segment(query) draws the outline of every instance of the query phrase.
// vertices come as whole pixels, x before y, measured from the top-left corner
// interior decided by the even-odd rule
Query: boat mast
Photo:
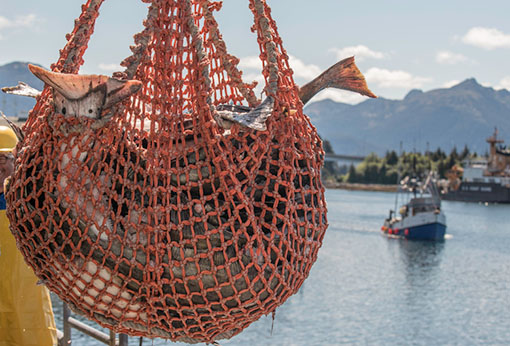
[[[400,191],[401,170],[401,163],[402,155],[403,143],[404,142],[400,141],[400,146],[399,157],[397,163],[397,174],[398,172],[397,179],[397,191],[395,197],[395,205],[394,207],[395,217],[396,219],[398,203],[398,199]]]
[[[498,134],[498,130],[496,126],[493,136],[490,137],[486,139],[486,142],[490,144],[490,151],[488,163],[487,172],[489,176],[496,175],[502,170],[498,167],[498,158],[496,145],[505,142],[502,140],[497,138]]]

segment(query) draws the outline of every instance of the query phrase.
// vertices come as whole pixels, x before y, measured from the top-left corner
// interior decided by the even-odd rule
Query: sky
[[[480,84],[497,89],[510,89],[510,0],[430,0],[426,1],[406,0],[363,0],[355,1],[333,0],[266,0],[270,5],[298,84],[302,86],[338,60],[354,55],[358,66],[366,78],[370,88],[377,96],[392,99],[403,99],[411,89],[429,90],[450,87],[469,78],[475,78]],[[70,32],[85,0],[0,0],[0,65],[15,61],[33,62],[48,67],[58,59],[58,50],[65,45],[65,34]],[[147,5],[138,0],[106,0],[102,7],[95,31],[84,58],[86,63],[80,72],[107,75],[120,69],[118,63],[131,54],[132,35],[142,30],[142,22],[147,13]],[[246,82],[261,81],[259,54],[255,35],[249,30],[254,22],[246,0],[224,0],[221,12],[215,14],[229,52],[241,59],[240,67]],[[335,101],[356,104],[367,98],[348,92],[329,89],[318,94],[312,101],[329,98]]]

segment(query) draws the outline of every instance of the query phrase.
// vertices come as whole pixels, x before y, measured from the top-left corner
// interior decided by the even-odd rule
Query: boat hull
[[[389,236],[400,237],[412,240],[434,240],[432,241],[444,240],[446,229],[446,219],[443,213],[423,213],[415,216],[411,216],[395,222],[386,221],[382,229],[383,232]]]
[[[434,223],[430,224],[424,225],[408,228],[408,235],[403,234],[405,238],[415,240],[443,240],[446,232],[446,226],[442,224],[438,223]],[[405,229],[403,232],[405,233]]]
[[[510,187],[503,186],[500,184],[492,183],[463,182],[456,191],[450,191],[441,195],[441,199],[445,200],[469,202],[490,203],[510,203]]]

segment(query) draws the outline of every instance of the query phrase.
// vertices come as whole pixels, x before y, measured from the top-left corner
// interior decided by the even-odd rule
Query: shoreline
[[[334,182],[328,181],[323,183],[326,189],[341,189],[346,190],[365,191],[388,192],[397,192],[397,185],[370,184],[352,183],[348,183]]]
[[[323,184],[326,189],[337,189],[359,191],[364,191],[387,192],[397,192],[397,185],[370,184],[354,183],[348,183],[332,181],[323,181]],[[13,123],[21,128],[24,125],[25,121],[19,121],[17,117],[8,117]],[[9,126],[5,119],[0,117],[0,125]]]

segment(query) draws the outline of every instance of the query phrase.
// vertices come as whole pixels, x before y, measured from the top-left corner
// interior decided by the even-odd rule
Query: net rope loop
[[[253,91],[255,84],[245,84],[237,67],[239,59],[228,54],[213,13],[221,9],[221,2],[205,0],[141,0],[149,5],[143,31],[134,36],[132,54],[121,63],[125,70],[114,74],[112,78],[93,76],[81,85],[83,79],[73,79],[79,70],[103,0],[88,0],[84,5],[59,59],[50,69],[67,75],[33,69],[47,84],[24,126],[25,138],[17,147],[16,168],[7,188],[8,216],[20,249],[38,277],[76,312],[118,333],[192,343],[212,342],[234,336],[262,316],[273,312],[300,288],[315,261],[327,227],[324,191],[320,178],[323,155],[322,145],[315,129],[304,114],[287,56],[265,0],[249,0],[263,68],[266,98],[258,101]],[[233,119],[247,109],[270,113],[261,128],[253,129],[218,115],[227,113],[236,110]],[[76,105],[95,104],[96,100],[121,100],[111,107],[88,110],[95,116],[81,114],[85,108]]]

